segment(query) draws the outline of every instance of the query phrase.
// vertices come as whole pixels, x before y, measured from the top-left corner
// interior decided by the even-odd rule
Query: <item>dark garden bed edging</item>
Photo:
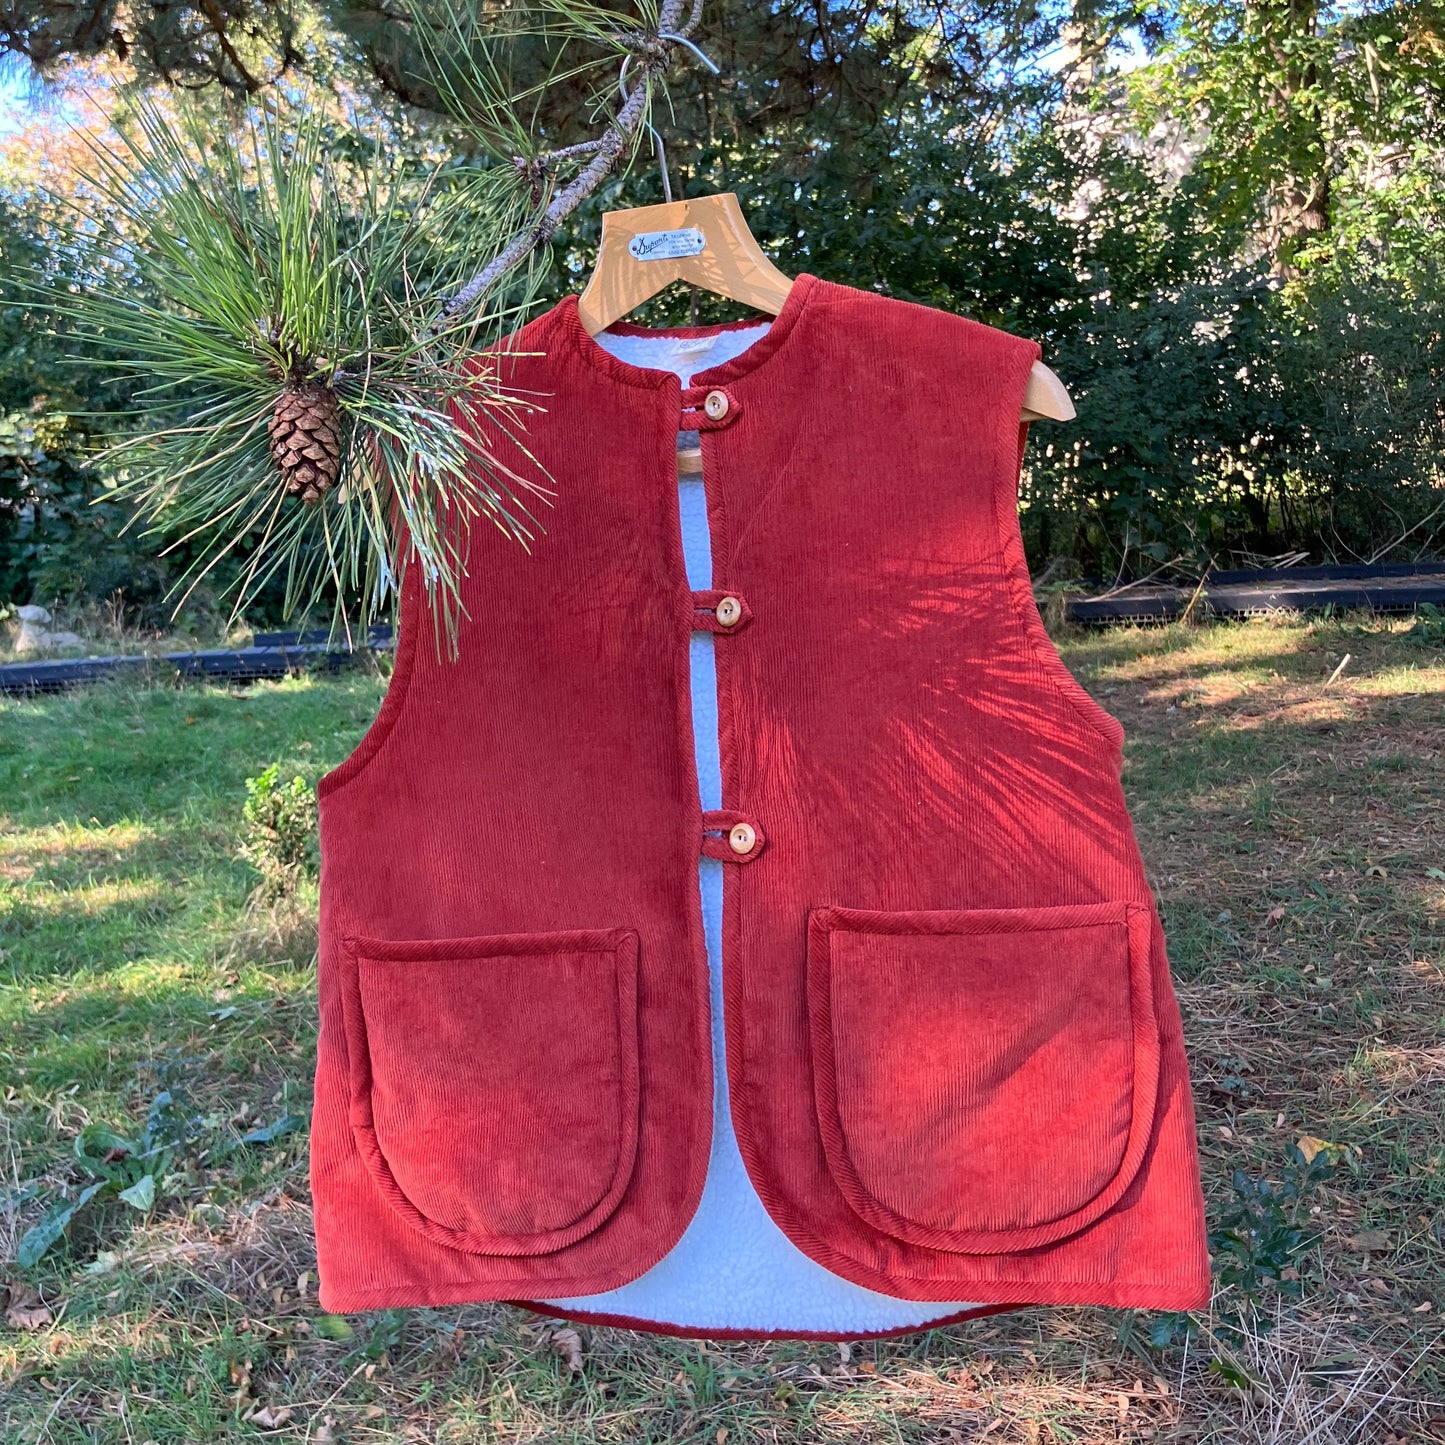
[[[1312,611],[1334,606],[1342,610],[1367,609],[1382,613],[1409,613],[1422,604],[1445,606],[1445,562],[1426,562],[1409,564],[1305,566],[1259,571],[1219,571],[1210,573],[1196,606],[1203,615],[1242,617],[1278,611]],[[1195,594],[1195,587],[1141,583],[1096,596],[1070,598],[1065,612],[1070,621],[1102,625],[1125,621],[1168,620],[1182,615]]]
[[[50,692],[118,676],[159,679],[208,678],[241,681],[272,679],[317,666],[333,671],[353,660],[359,651],[387,650],[392,644],[392,628],[381,626],[370,628],[352,649],[332,643],[326,630],[302,633],[262,632],[254,634],[252,646],[239,649],[210,649],[159,654],[105,657],[35,659],[0,666],[0,694],[16,695]]]

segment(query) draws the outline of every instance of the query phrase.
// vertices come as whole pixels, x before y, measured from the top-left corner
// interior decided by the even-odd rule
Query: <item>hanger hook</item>
[[[649,121],[648,127],[653,139],[657,156],[665,202],[670,204],[674,200],[670,179],[665,147],[661,134]],[[682,44],[692,51],[714,74],[720,74],[720,68],[693,42],[685,36],[672,32],[658,32],[658,38]],[[619,73],[619,88],[624,105],[630,97],[626,84],[627,71],[632,59],[631,54],[624,56]]]
[[[665,146],[660,134],[649,120],[647,127],[653,139],[657,156],[665,202],[670,203],[674,200],[667,166]],[[626,83],[627,71],[632,59],[631,54],[624,57],[620,70],[618,84],[624,105],[630,97]]]
[[[685,45],[710,69],[713,74],[720,74],[720,67],[716,64],[688,37],[672,32],[658,32],[658,37]]]

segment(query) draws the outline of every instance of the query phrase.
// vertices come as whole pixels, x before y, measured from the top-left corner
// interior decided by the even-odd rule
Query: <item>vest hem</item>
[[[695,1326],[603,1312],[565,1310],[540,1301],[513,1299],[505,1303],[546,1317],[614,1328],[626,1329],[686,1339],[749,1341],[753,1340],[847,1342],[892,1338],[1028,1308],[1026,1304],[1009,1303],[981,1305],[918,1323],[851,1332],[784,1328],[773,1329],[717,1326]]]
[[[1206,1308],[1212,1295],[1208,1278],[1203,1283],[1120,1282],[1103,1285],[1069,1281],[1003,1280],[977,1292],[1003,1295],[1003,1301],[981,1303],[975,1308],[916,1325],[861,1332],[827,1332],[691,1326],[603,1312],[565,1310],[506,1291],[491,1293],[467,1284],[401,1284],[360,1289],[321,1287],[318,1301],[328,1313],[353,1314],[391,1308],[445,1307],[471,1304],[504,1303],[550,1317],[692,1338],[860,1340],[907,1334],[989,1315],[1043,1307],[1095,1307],[1163,1311],[1190,1311]]]

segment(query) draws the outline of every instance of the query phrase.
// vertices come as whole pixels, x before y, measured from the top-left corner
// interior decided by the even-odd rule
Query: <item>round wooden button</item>
[[[752,851],[756,843],[756,834],[754,828],[746,822],[739,822],[733,826],[728,835],[729,844],[733,851],[741,855],[746,855]]]
[[[729,409],[729,401],[726,393],[720,390],[713,390],[708,393],[704,401],[704,411],[710,419],[719,420],[726,416]]]
[[[730,627],[736,623],[741,616],[742,609],[739,600],[732,596],[724,596],[718,603],[715,610],[715,614],[719,624],[725,627]]]

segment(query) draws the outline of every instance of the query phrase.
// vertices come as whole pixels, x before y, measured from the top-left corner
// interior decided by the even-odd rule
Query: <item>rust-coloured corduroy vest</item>
[[[691,376],[624,362],[603,341],[663,335],[628,326],[592,339],[571,296],[516,334],[498,363],[503,383],[542,402],[523,439],[557,484],[532,551],[474,533],[458,662],[439,658],[414,569],[405,589],[396,670],[379,717],[353,756],[322,781],[321,1019],[312,1166],[322,1303],[334,1311],[512,1298],[579,1315],[713,1335],[868,1334],[1026,1302],[1189,1309],[1207,1300],[1208,1272],[1189,1087],[1163,938],[1119,786],[1121,731],[1061,665],[1033,604],[1016,515],[1023,392],[1037,346],[969,320],[801,276],[777,319],[734,357]],[[676,446],[684,430],[700,431],[710,577],[683,555]],[[727,1302],[756,1250],[843,1304]],[[699,795],[698,639],[715,674],[720,797]],[[721,1070],[715,1071],[701,863],[720,879]],[[675,345],[725,340],[738,325],[668,331]],[[732,1215],[708,1198],[738,1156]],[[519,473],[536,469],[501,433],[490,439]],[[713,1279],[696,1260],[729,1258]]]

